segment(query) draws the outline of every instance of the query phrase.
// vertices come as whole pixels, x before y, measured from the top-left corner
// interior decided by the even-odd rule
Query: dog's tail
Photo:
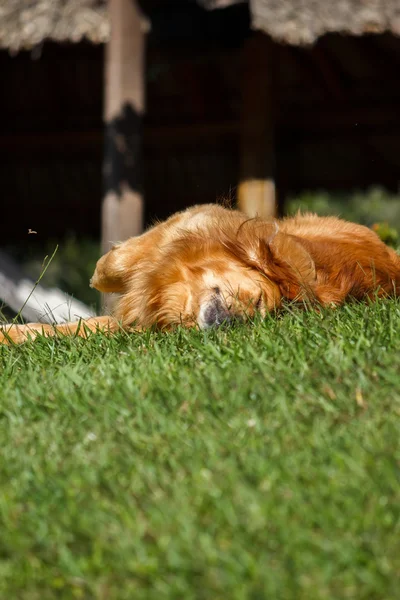
[[[34,339],[38,335],[42,335],[46,337],[63,336],[77,336],[86,338],[94,332],[100,331],[106,334],[109,334],[121,329],[119,322],[111,316],[100,316],[78,321],[73,323],[67,323],[54,325],[35,323],[31,323],[23,325],[11,324],[0,325],[0,344],[12,345],[13,344],[21,344],[30,339]]]

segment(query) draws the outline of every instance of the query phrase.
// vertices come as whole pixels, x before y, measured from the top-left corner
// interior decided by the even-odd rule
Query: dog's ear
[[[90,285],[100,291],[108,293],[123,293],[126,289],[128,283],[134,273],[141,269],[144,259],[151,262],[155,260],[154,255],[157,253],[163,233],[163,224],[158,224],[139,236],[130,238],[124,242],[118,243],[107,253],[98,260]]]
[[[303,244],[301,239],[293,236],[278,232],[271,241],[264,243],[265,254],[264,255],[264,268],[266,275],[277,282],[283,296],[291,300],[297,299],[300,300],[309,299],[311,300],[315,298],[316,271],[315,264],[309,252]]]
[[[90,282],[91,287],[95,288],[99,291],[109,293],[113,292],[118,293],[123,292],[129,271],[136,253],[135,250],[134,238],[120,244],[117,244],[107,253],[100,258],[97,262],[95,270]]]
[[[244,223],[238,232],[235,242],[229,242],[229,249],[248,264],[256,268],[268,278],[279,286],[282,296],[289,299],[299,299],[314,298],[314,291],[316,280],[316,270],[314,262],[307,248],[302,239],[280,232],[278,223],[261,221],[254,219]]]
[[[150,260],[156,248],[157,234],[157,228],[154,228],[139,236],[131,238],[124,242],[116,244],[112,249],[98,260],[90,285],[100,291],[108,293],[123,293],[132,275],[140,269],[144,259]]]

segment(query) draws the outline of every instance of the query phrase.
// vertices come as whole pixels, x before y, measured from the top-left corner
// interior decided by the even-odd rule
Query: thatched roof
[[[359,36],[368,33],[381,33],[388,31],[400,36],[400,0],[249,0],[252,25],[254,29],[261,30],[267,33],[276,40],[295,45],[305,45],[314,43],[318,38],[327,33],[336,32]],[[203,5],[209,8],[221,8],[231,4],[236,4],[238,0],[199,0]]]
[[[7,48],[13,51],[34,47],[47,39],[63,42],[68,41],[77,42],[85,38],[95,43],[101,43],[107,41],[109,34],[109,21],[106,8],[106,2],[102,0],[0,0],[0,47]]]
[[[400,36],[400,0],[249,0],[252,26],[267,33],[277,40],[295,45],[312,44],[321,36],[329,32],[336,32],[359,35],[389,31]],[[34,47],[47,39],[77,42],[84,38],[96,43],[102,43],[108,40],[110,28],[106,0],[0,0],[0,47],[7,48],[13,51]],[[231,5],[246,2],[246,0],[197,0],[198,4],[208,9],[224,8]],[[146,0],[141,3],[146,6]]]

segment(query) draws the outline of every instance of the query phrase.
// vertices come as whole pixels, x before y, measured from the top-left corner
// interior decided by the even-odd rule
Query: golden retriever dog
[[[98,261],[90,284],[100,292],[120,294],[113,315],[89,319],[83,322],[54,325],[31,324],[23,325],[4,325],[0,332],[0,341],[4,343],[21,342],[40,333],[48,336],[60,334],[86,336],[92,331],[140,330],[154,326],[165,330],[177,325],[205,328],[216,326],[234,319],[244,320],[279,308],[284,300],[319,306],[336,306],[351,298],[359,300],[398,295],[400,288],[400,257],[382,242],[371,229],[333,217],[319,217],[313,214],[302,214],[281,220],[250,219],[240,212],[215,205],[204,205],[190,208],[171,217],[165,222],[157,224],[142,235],[117,244]]]

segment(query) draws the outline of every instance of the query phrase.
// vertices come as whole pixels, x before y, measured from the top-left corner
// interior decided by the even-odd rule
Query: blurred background
[[[94,311],[98,306],[98,295],[87,286],[97,258],[113,242],[139,233],[149,224],[187,206],[227,199],[250,214],[283,215],[304,207],[325,214],[336,214],[375,227],[383,238],[396,246],[400,220],[399,183],[400,161],[400,8],[397,0],[347,0],[331,3],[313,0],[0,0],[0,69],[2,74],[0,148],[1,197],[0,296],[6,316],[19,311],[3,290],[27,277],[33,282],[42,272],[44,257],[59,247],[40,285],[57,287],[79,299]]]

